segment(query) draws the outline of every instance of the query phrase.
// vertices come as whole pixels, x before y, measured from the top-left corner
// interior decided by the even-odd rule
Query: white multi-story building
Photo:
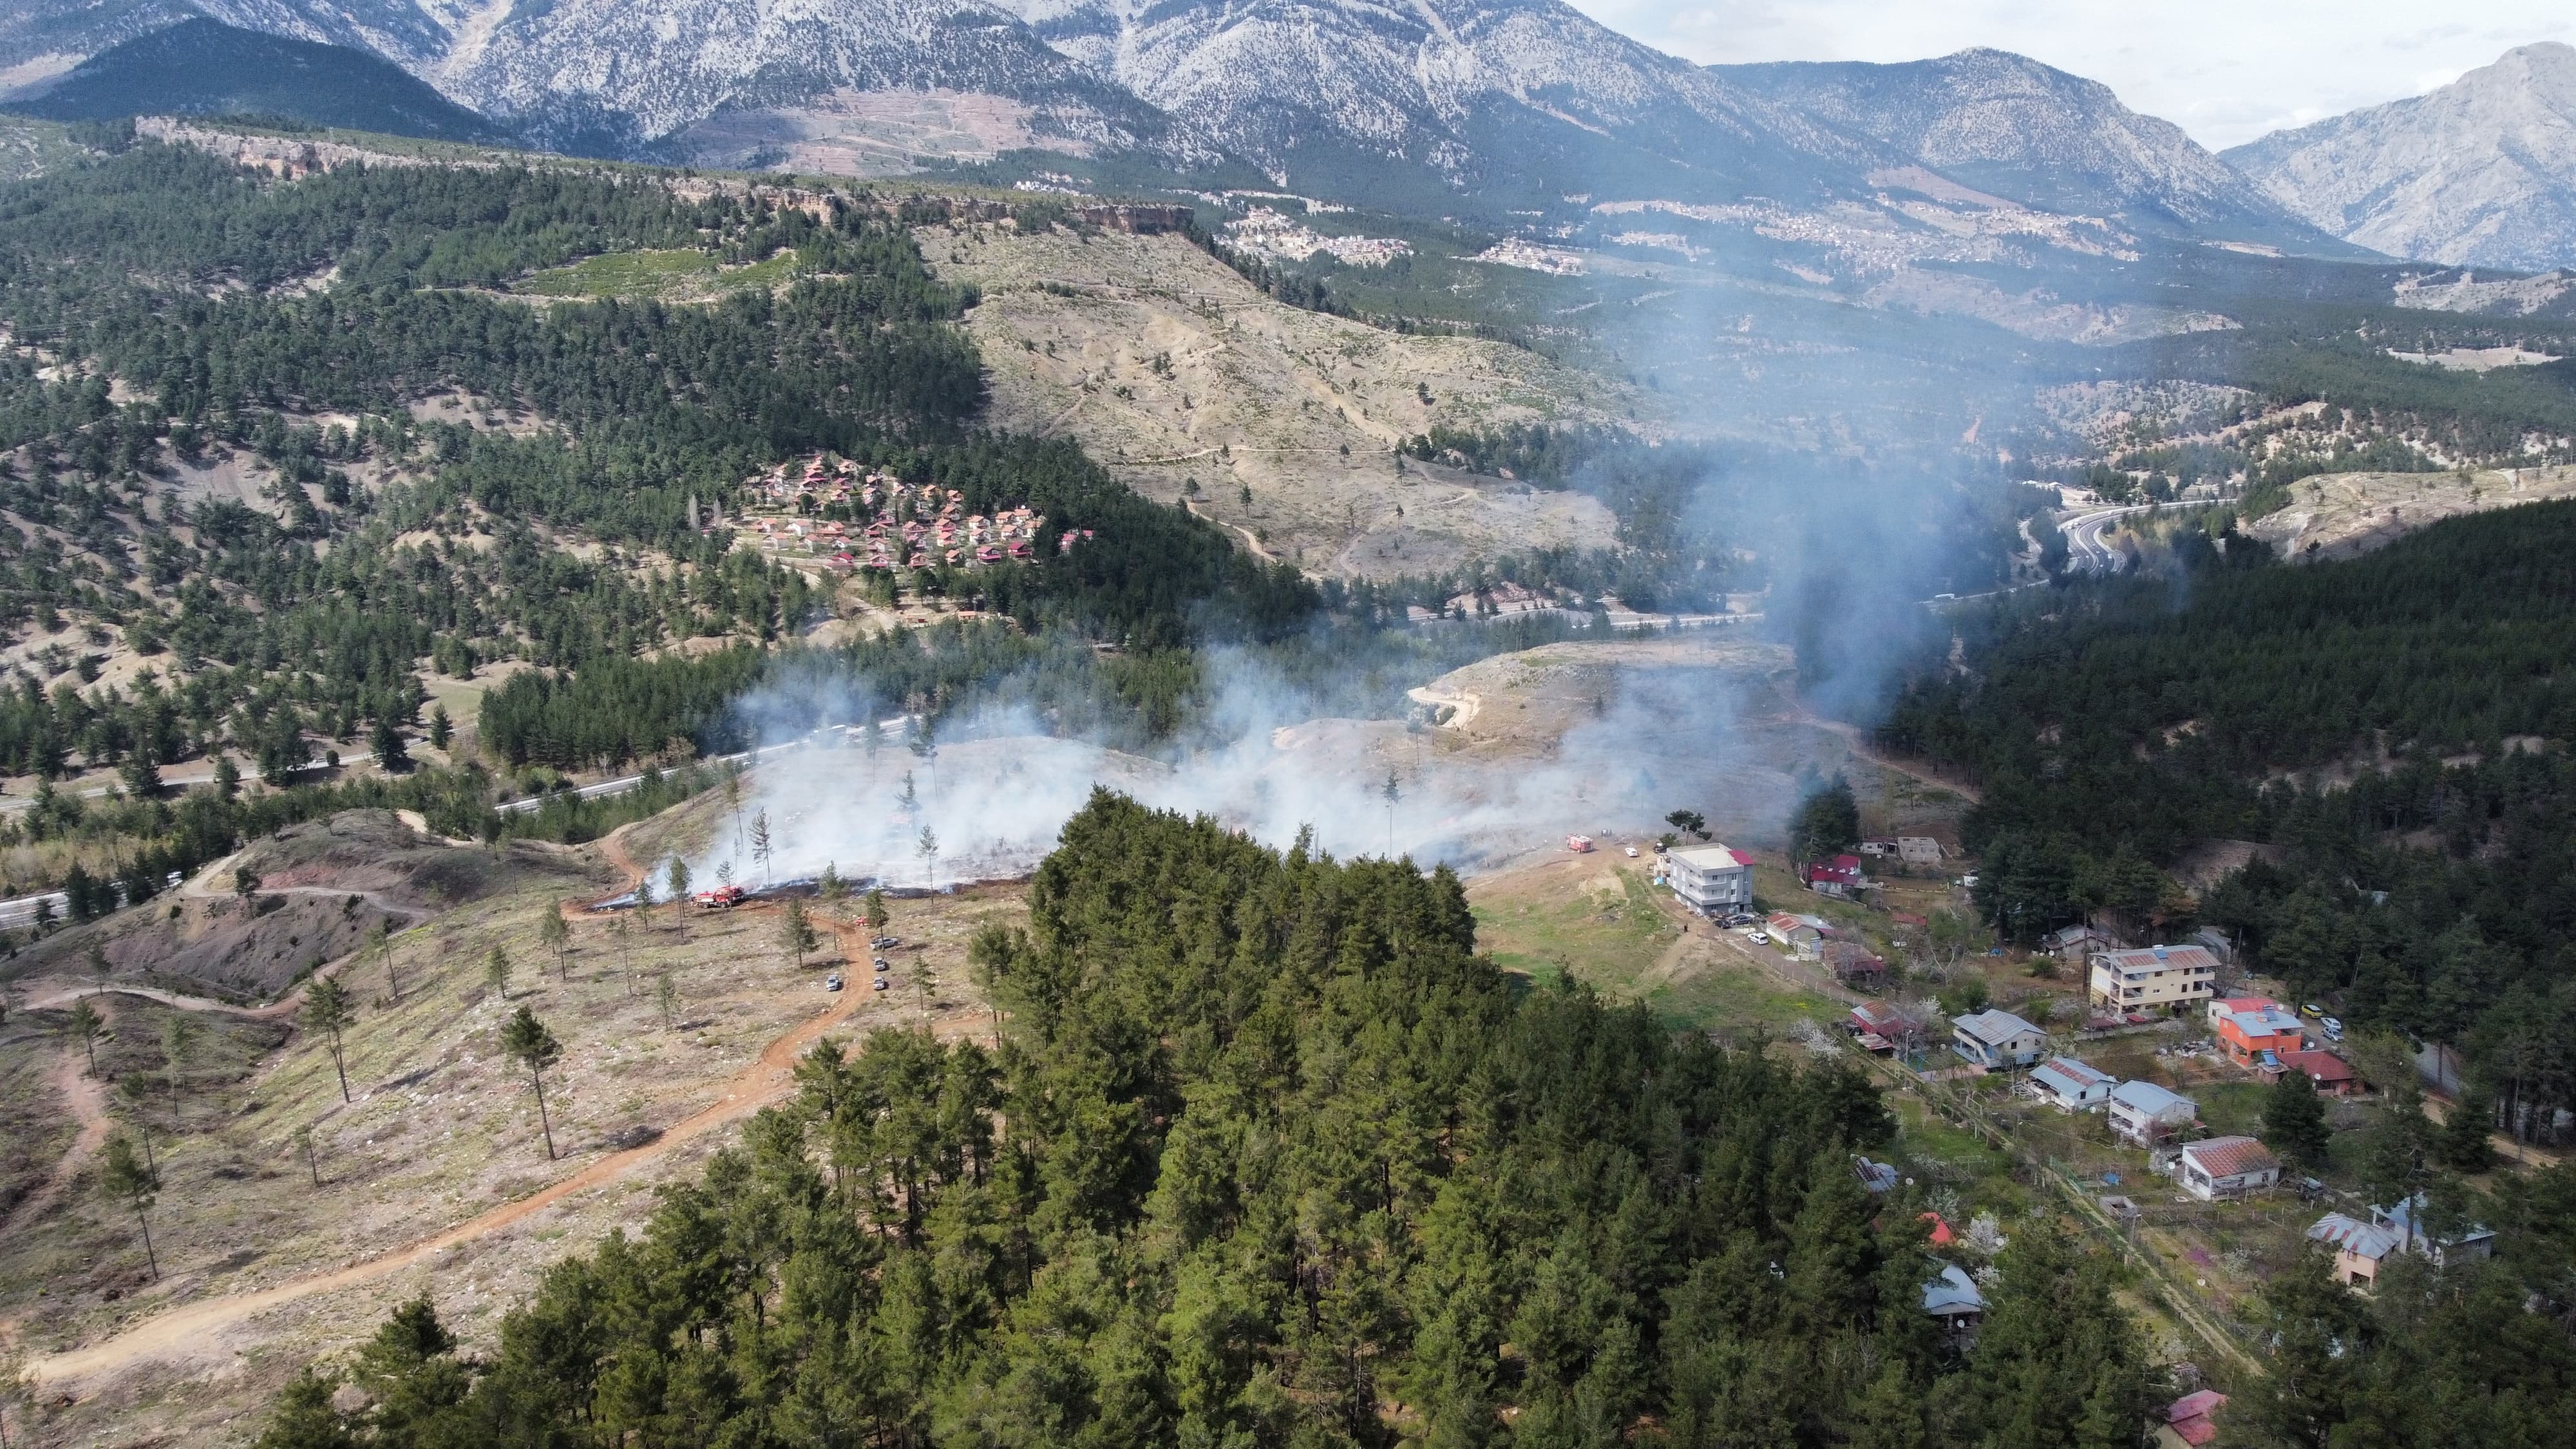
[[[2217,961],[2206,949],[2196,946],[2159,945],[2140,949],[2098,952],[2091,957],[2090,995],[2101,1007],[2120,1012],[2158,1010],[2177,1011],[2214,998]]]
[[[1665,877],[1679,900],[1705,915],[1721,916],[1750,911],[1753,895],[1753,860],[1751,856],[1721,844],[1668,851]]]

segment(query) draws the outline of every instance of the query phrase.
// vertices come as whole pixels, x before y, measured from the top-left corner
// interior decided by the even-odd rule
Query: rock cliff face
[[[2525,46],[2437,91],[2268,136],[2223,156],[2296,213],[2328,232],[2390,255],[2447,263],[2537,271],[2576,263],[2576,47],[2549,43]]]
[[[2044,209],[2121,214],[2139,223],[2269,229],[2287,220],[2277,203],[2169,122],[2133,112],[2106,86],[2001,50],[1972,49],[1942,58],[1900,64],[1786,63],[1718,68],[1718,73],[1785,106],[1899,150],[1911,161],[1990,193]]]

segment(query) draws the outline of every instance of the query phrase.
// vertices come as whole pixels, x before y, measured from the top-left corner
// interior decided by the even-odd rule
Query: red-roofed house
[[[2272,1187],[2280,1177],[2280,1165],[2276,1157],[2256,1138],[2228,1135],[2181,1147],[2174,1171],[2178,1187],[2201,1202],[2240,1198]]]
[[[1885,982],[1888,968],[1886,961],[1855,942],[1831,940],[1821,943],[1822,960],[1846,988],[1876,988]]]
[[[1820,894],[1846,899],[1856,897],[1867,884],[1860,857],[1844,853],[1828,861],[1812,862],[1803,869],[1802,878],[1810,890]]]
[[[2218,1431],[2213,1415],[2228,1402],[2227,1396],[2214,1390],[2200,1390],[2175,1401],[2167,1407],[2154,1431],[2158,1449],[2200,1449],[2214,1441]]]
[[[2306,1074],[2317,1092],[2338,1098],[2348,1096],[2360,1089],[2360,1083],[2351,1065],[2328,1051],[2294,1051],[2280,1057],[2284,1070],[2296,1070]]]
[[[1953,1230],[1937,1212],[1925,1211],[1918,1216],[1931,1225],[1926,1240],[1930,1247],[1947,1247],[1957,1241]]]

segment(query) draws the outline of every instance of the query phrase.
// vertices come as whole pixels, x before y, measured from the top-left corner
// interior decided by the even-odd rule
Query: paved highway
[[[2148,510],[2155,505],[2132,505],[2082,510],[2061,518],[2058,526],[2068,545],[2068,572],[2112,574],[2121,571],[2127,562],[2126,554],[2104,543],[2104,535],[2118,520],[2130,514]]]

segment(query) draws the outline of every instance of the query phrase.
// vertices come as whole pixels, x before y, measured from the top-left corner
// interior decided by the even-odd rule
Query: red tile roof
[[[2302,1071],[2314,1081],[2327,1082],[2353,1081],[2355,1074],[2349,1063],[2328,1051],[2290,1051],[2279,1058],[2286,1066]]]
[[[2228,1402],[2227,1396],[2212,1390],[2201,1390],[2177,1400],[2166,1409],[2167,1426],[2188,1444],[2198,1446],[2210,1443],[2218,1434],[2213,1415]]]
[[[2184,1150],[2211,1178],[2226,1178],[2278,1167],[2278,1159],[2258,1140],[2250,1137],[2234,1136],[2215,1138],[2187,1146]]]

